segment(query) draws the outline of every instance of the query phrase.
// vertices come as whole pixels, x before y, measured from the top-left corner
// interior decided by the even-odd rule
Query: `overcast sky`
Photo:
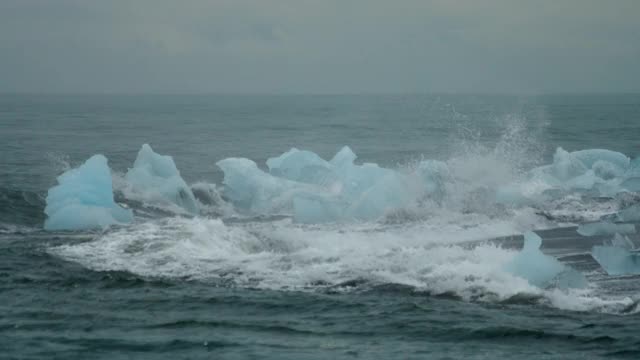
[[[560,0],[472,0],[466,1],[444,0],[254,0],[0,0],[0,92],[199,93],[335,93],[424,92],[523,93],[565,92],[640,92],[640,0]]]

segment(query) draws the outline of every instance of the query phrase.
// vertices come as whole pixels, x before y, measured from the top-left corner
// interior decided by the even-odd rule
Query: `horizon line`
[[[34,91],[0,91],[0,96],[452,96],[454,95],[465,96],[577,96],[614,95],[640,95],[640,90],[635,91],[556,91],[534,92],[482,92],[460,91],[400,91],[378,92],[229,92],[205,91],[201,92],[179,91],[165,91],[159,92],[155,91],[143,92],[117,92],[113,91],[97,92],[68,92]]]

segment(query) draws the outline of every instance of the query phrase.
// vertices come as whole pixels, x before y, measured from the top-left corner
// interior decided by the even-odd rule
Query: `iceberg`
[[[330,164],[313,152],[309,151],[292,148],[292,149],[278,157],[268,159],[266,163],[270,173],[274,176],[298,182],[313,184],[322,184],[331,180],[326,177],[331,177],[332,172]]]
[[[617,233],[624,234],[631,234],[636,232],[635,225],[631,224],[619,224],[608,222],[594,222],[596,223],[583,224],[578,227],[577,230],[578,233],[583,236],[587,236],[612,235]]]
[[[469,187],[478,190],[485,202],[510,206],[542,206],[555,198],[573,194],[597,197],[612,197],[621,192],[632,191],[640,186],[634,179],[640,175],[630,170],[635,166],[625,154],[608,150],[596,149],[568,152],[561,148],[556,150],[552,163],[532,169],[523,181],[478,188],[471,179],[461,175],[447,163],[435,160],[422,160],[411,168],[397,169],[384,168],[374,163],[355,164],[357,156],[348,146],[344,146],[328,161],[313,152],[294,148],[278,156],[269,158],[266,162],[266,170],[262,170],[256,163],[248,159],[232,158],[223,160],[217,163],[225,174],[223,194],[234,207],[249,215],[267,215],[273,212],[283,215],[292,215],[295,221],[306,223],[359,220],[364,221],[376,220],[390,213],[423,204],[425,200],[433,200],[436,205],[453,204],[464,198]],[[588,226],[580,230],[591,231]],[[628,225],[623,227],[630,232]]]
[[[192,191],[182,178],[171,156],[162,155],[155,153],[149,144],[143,144],[133,165],[128,171],[125,176],[125,180],[133,186],[134,190],[138,192],[144,196],[145,200],[158,203],[169,202],[178,206],[192,214],[196,214],[200,211]]]
[[[45,230],[78,230],[98,228],[105,228],[111,225],[132,222],[133,216],[131,210],[123,208],[116,204],[113,197],[113,190],[112,179],[107,159],[102,155],[94,155],[83,164],[62,174],[57,178],[58,184],[50,189],[46,198],[45,214],[47,215],[44,225]]]
[[[564,265],[554,258],[545,254],[540,251],[542,240],[538,235],[533,232],[528,232],[524,234],[524,244],[523,248],[510,262],[506,264],[505,269],[514,275],[525,279],[531,284],[538,287],[546,287],[554,284],[561,288],[574,287],[584,287],[587,281],[582,274]]]
[[[634,252],[634,247],[632,242],[626,237],[617,233],[609,245],[594,246],[592,250],[592,257],[598,262],[608,275],[623,275],[640,274],[640,253]]]
[[[527,178],[523,182],[512,184],[497,191],[497,200],[502,203],[518,205],[544,202],[565,194],[578,193],[584,195],[598,197],[613,197],[620,192],[636,191],[640,190],[640,181],[634,179],[640,176],[635,169],[636,165],[630,158],[619,152],[601,149],[592,149],[569,152],[559,147],[554,154],[552,164],[537,167],[529,171]]]
[[[222,160],[217,163],[224,173],[224,197],[245,213],[262,215],[276,212],[280,214],[292,213],[294,221],[304,223],[316,223],[351,220],[374,220],[393,210],[405,207],[415,201],[425,192],[443,191],[442,175],[444,163],[425,164],[421,170],[421,186],[415,186],[408,175],[370,163],[359,165],[354,164],[356,156],[350,148],[345,146],[328,162],[312,152],[293,148],[284,154],[267,160],[268,173],[262,170],[250,159],[232,158]]]
[[[233,203],[236,208],[242,212],[255,215],[267,215],[285,212],[292,208],[293,196],[312,188],[311,185],[297,182],[277,177],[265,172],[258,168],[257,164],[251,160],[243,158],[228,158],[215,163],[224,173],[222,196]]]

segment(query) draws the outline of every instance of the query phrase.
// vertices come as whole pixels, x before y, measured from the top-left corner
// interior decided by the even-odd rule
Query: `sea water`
[[[612,233],[600,230],[581,236],[576,226],[601,222],[606,229],[631,228],[640,199],[635,188],[640,152],[640,95],[475,96],[471,95],[252,96],[194,95],[88,95],[84,96],[0,95],[0,358],[128,359],[225,358],[321,359],[330,358],[541,358],[548,359],[640,357],[638,276],[631,274],[609,275],[594,258],[593,249],[611,245]],[[132,218],[80,228],[48,228],[47,193],[94,156],[102,156],[111,176],[97,186],[77,186],[63,202],[133,213]],[[541,248],[523,249],[523,235],[541,240]],[[95,204],[90,196],[97,188],[105,201]],[[626,231],[629,242],[639,245],[638,233]]]

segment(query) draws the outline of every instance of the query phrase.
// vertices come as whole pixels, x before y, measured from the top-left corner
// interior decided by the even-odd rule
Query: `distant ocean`
[[[471,95],[254,96],[250,95],[4,95],[0,95],[0,358],[5,359],[489,359],[640,359],[640,277],[632,274],[610,275],[592,255],[594,246],[613,245],[614,231],[599,231],[587,237],[578,233],[578,226],[602,220],[638,224],[617,214],[640,203],[640,95],[475,96]],[[112,173],[115,201],[134,211],[134,222],[94,230],[48,231],[43,228],[47,193],[61,173],[80,166],[95,153],[105,155]],[[160,154],[170,155],[197,201],[197,213],[180,211],[170,204],[150,200],[128,185],[126,174],[144,143]],[[558,260],[580,284],[556,276],[544,283],[530,277],[545,275],[516,264],[527,231],[540,235],[544,261]],[[294,148],[301,150],[315,165],[277,169],[265,162]],[[328,162],[346,145],[357,157],[353,166]],[[625,242],[640,246],[640,236],[628,230]],[[596,148],[611,151],[575,153]],[[228,169],[215,163],[227,158]]]

